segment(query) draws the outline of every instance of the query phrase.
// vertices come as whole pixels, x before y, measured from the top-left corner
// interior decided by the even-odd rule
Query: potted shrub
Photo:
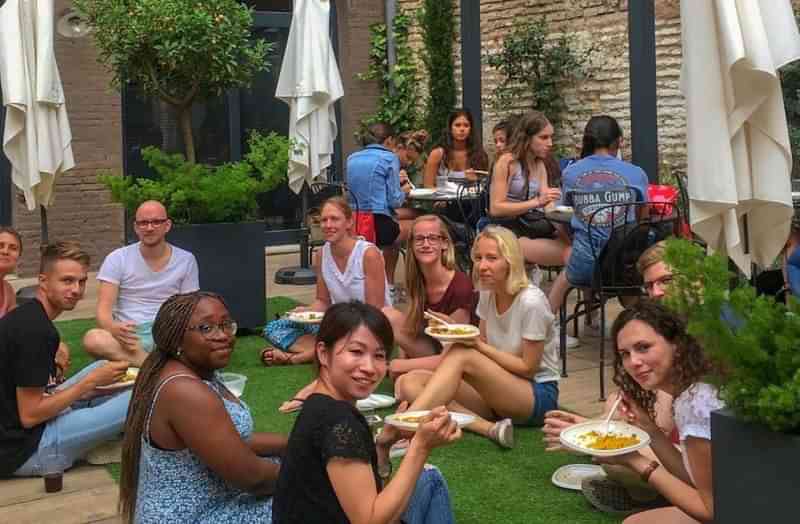
[[[727,258],[719,255],[707,256],[702,248],[686,240],[669,240],[665,258],[676,274],[668,304],[688,317],[689,331],[701,341],[705,350],[721,371],[709,380],[717,384],[728,409],[712,413],[713,465],[715,520],[726,524],[763,521],[787,522],[795,520],[796,473],[800,468],[800,304],[792,297],[787,306],[767,296],[757,296],[755,289],[745,281],[736,281],[731,290]]]
[[[290,140],[274,133],[264,136],[252,131],[248,141],[249,151],[243,160],[214,167],[187,162],[180,154],[167,154],[156,148],[144,148],[143,157],[156,174],[156,178],[137,178],[103,174],[99,180],[111,190],[113,200],[123,204],[130,216],[146,200],[159,200],[164,204],[174,224],[168,238],[170,242],[192,252],[199,262],[201,288],[219,293],[226,298],[232,314],[243,328],[253,328],[264,324],[265,269],[264,258],[264,226],[257,201],[260,195],[282,185],[287,176]]]
[[[277,137],[251,137],[251,143],[266,140],[251,149],[251,160],[229,163],[215,168],[195,164],[195,150],[190,111],[194,104],[222,95],[226,90],[248,87],[256,73],[268,69],[267,55],[272,45],[252,36],[252,10],[237,0],[91,0],[74,0],[73,4],[85,17],[90,26],[100,61],[112,73],[112,86],[118,88],[128,84],[136,84],[146,96],[156,97],[170,106],[177,116],[185,158],[148,148],[143,158],[157,172],[157,179],[151,180],[104,176],[104,181],[112,189],[113,199],[124,204],[130,214],[141,201],[151,198],[164,202],[175,224],[168,240],[196,254],[200,270],[200,284],[203,289],[219,292],[227,298],[233,314],[243,327],[254,327],[264,323],[264,224],[258,221],[256,194],[271,189],[282,181],[276,172],[266,172],[263,167],[270,162],[279,163],[283,157],[256,159],[257,154],[270,155],[268,144],[280,150],[281,144]]]

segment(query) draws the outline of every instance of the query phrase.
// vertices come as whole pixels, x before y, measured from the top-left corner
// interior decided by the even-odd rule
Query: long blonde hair
[[[455,270],[455,252],[451,236],[445,224],[437,215],[421,215],[414,220],[407,243],[406,266],[405,275],[407,295],[409,304],[405,327],[414,333],[419,328],[426,305],[427,294],[424,279],[419,262],[416,258],[414,250],[414,233],[416,225],[421,222],[436,221],[439,226],[439,232],[447,246],[441,253],[441,263],[448,270]]]
[[[479,241],[485,238],[494,240],[497,244],[499,253],[508,264],[509,270],[506,280],[506,292],[513,296],[525,288],[529,286],[529,281],[525,268],[524,260],[517,237],[512,231],[502,226],[490,225],[485,228],[476,238],[473,244],[471,254],[474,262]],[[472,276],[474,285],[479,285],[479,271],[478,264],[473,264]]]

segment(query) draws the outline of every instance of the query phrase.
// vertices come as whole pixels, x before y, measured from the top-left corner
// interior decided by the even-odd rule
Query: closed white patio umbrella
[[[763,267],[772,263],[787,240],[793,213],[790,178],[792,160],[778,68],[800,57],[800,37],[789,0],[681,0],[681,13],[683,49],[682,91],[686,100],[687,120],[688,180],[692,228],[713,250],[726,253],[745,274],[749,275],[752,261]]]
[[[328,0],[295,0],[292,21],[285,53],[283,58],[275,96],[290,106],[289,138],[293,140],[293,147],[289,156],[288,179],[289,187],[297,194],[307,185],[317,180],[326,180],[325,175],[332,162],[334,143],[338,133],[334,103],[343,96],[343,89],[340,75],[329,33],[331,4]],[[317,280],[314,272],[308,266],[307,231],[304,227],[301,236],[301,267],[283,268],[276,273],[276,281],[282,283],[309,284]],[[305,220],[308,198],[307,191],[303,191],[301,215]]]
[[[289,136],[295,144],[290,156],[288,176],[290,186],[295,193],[299,193],[305,182],[311,183],[322,175],[332,162],[333,146],[338,132],[336,123],[334,103],[343,96],[342,82],[329,36],[330,4],[329,0],[295,0],[292,21],[286,49],[283,59],[275,96],[290,105],[290,125]]]
[[[54,13],[53,0],[7,0],[0,8],[0,79],[2,83],[3,103],[6,108],[5,128],[3,135],[3,150],[12,165],[12,181],[23,192],[28,210],[34,210],[38,205],[42,210],[42,242],[47,242],[46,208],[53,202],[53,187],[57,176],[75,166],[71,145],[72,140],[63,91],[54,53]]]

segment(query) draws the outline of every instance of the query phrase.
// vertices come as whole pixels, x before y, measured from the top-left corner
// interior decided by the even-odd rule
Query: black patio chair
[[[657,242],[673,235],[680,222],[680,211],[677,207],[654,205],[650,202],[632,202],[602,206],[591,213],[588,226],[589,239],[601,238],[605,235],[597,235],[599,229],[610,230],[610,235],[605,243],[590,241],[594,263],[594,270],[591,285],[586,295],[576,306],[572,315],[567,316],[566,297],[562,304],[560,314],[560,347],[563,368],[562,375],[566,370],[566,328],[569,321],[575,322],[577,335],[577,318],[600,310],[600,398],[605,401],[605,331],[606,323],[605,310],[608,300],[612,298],[643,296],[642,279],[635,266],[642,252]]]

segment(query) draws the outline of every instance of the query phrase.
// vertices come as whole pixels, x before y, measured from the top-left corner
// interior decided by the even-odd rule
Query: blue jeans
[[[90,451],[102,443],[118,436],[123,428],[132,391],[128,389],[119,393],[97,397],[89,401],[77,401],[57,416],[47,422],[36,452],[13,474],[17,476],[40,476],[42,472],[42,461],[45,454],[57,452],[62,456],[64,469],[71,467],[78,459],[82,458]],[[63,389],[77,383],[96,367],[104,365],[107,361],[97,361],[82,370],[58,387]]]
[[[449,493],[446,481],[440,471],[434,466],[426,464],[416,484],[414,492],[400,521],[405,524],[451,524],[455,522],[451,507]]]

